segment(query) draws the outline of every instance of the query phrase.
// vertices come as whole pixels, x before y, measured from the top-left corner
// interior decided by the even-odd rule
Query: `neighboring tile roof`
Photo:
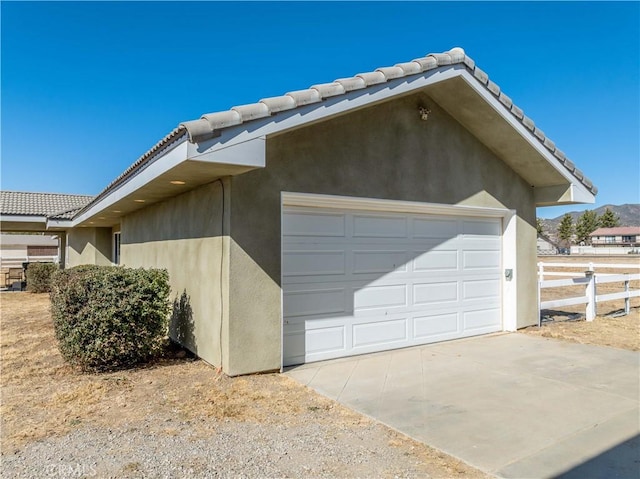
[[[7,215],[14,215],[55,216],[62,214],[62,218],[69,219],[72,217],[67,215],[74,213],[89,203],[93,198],[92,196],[63,194],[37,193],[6,191],[0,191],[0,214]]]
[[[359,90],[396,79],[418,75],[440,67],[457,64],[463,64],[474,78],[496,97],[501,104],[544,145],[567,170],[593,194],[597,194],[597,189],[593,184],[555,145],[523,112],[488,76],[485,72],[476,66],[474,61],[466,55],[462,48],[454,48],[447,52],[427,54],[423,57],[389,67],[381,67],[372,72],[365,72],[350,78],[342,78],[330,83],[314,85],[307,89],[289,92],[283,96],[266,98],[256,103],[237,106],[225,111],[204,114],[200,119],[183,122],[138,159],[126,170],[106,187],[94,200],[101,198],[114,188],[139,172],[156,159],[157,154],[172,144],[182,140],[188,135],[190,141],[197,142],[216,136],[220,130],[311,104],[320,103],[327,98],[343,95],[355,90]]]
[[[640,235],[640,227],[635,227],[622,227],[604,228],[600,228],[592,232],[589,236],[629,236]]]

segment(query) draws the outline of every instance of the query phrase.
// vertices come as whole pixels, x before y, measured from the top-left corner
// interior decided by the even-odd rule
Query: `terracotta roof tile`
[[[0,191],[0,213],[4,215],[43,216],[69,215],[80,209],[89,203],[93,198],[92,196],[43,193],[37,193],[6,191]]]

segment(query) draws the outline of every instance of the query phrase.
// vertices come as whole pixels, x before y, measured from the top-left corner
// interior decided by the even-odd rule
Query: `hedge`
[[[135,269],[116,266],[81,266],[58,271],[54,277],[51,295],[51,305],[56,337],[61,354],[69,363],[86,371],[107,371],[128,368],[148,360],[159,352],[166,339],[170,307],[168,274],[166,270],[152,269]]]
[[[54,263],[29,263],[26,271],[27,291],[35,293],[46,293],[51,291],[52,279],[54,274],[58,269],[58,265]]]

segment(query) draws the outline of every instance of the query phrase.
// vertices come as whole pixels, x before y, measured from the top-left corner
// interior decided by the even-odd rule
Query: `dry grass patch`
[[[321,396],[314,394],[286,376],[271,374],[229,378],[199,360],[167,358],[148,366],[126,371],[98,374],[81,373],[65,364],[57,349],[49,313],[49,296],[24,293],[3,293],[0,297],[2,301],[2,379],[3,445],[17,447],[25,442],[56,434],[62,434],[86,421],[113,426],[132,424],[149,416],[165,416],[172,420],[192,421],[196,424],[204,424],[203,419],[228,419],[257,422],[276,422],[284,420],[291,424],[302,412],[317,412],[319,422],[327,417],[322,412],[336,410],[344,420],[353,423],[365,423],[367,419]]]
[[[521,332],[532,335],[558,339],[585,344],[589,344],[612,347],[634,351],[640,351],[640,308],[634,308],[628,316],[610,317],[599,316],[593,321],[577,320],[560,319],[542,324],[540,328],[536,326],[525,328]],[[559,314],[558,318],[564,317]]]
[[[559,339],[573,342],[606,346],[636,351],[640,351],[640,298],[632,298],[630,302],[631,314],[624,316],[612,317],[624,308],[624,300],[598,302],[597,307],[598,315],[594,321],[588,322],[584,320],[586,305],[579,305],[562,307],[557,310],[547,310],[542,312],[544,319],[540,328],[535,326],[520,330],[527,334]],[[596,268],[596,274],[611,274],[638,273],[636,266],[640,261],[637,256],[619,256],[613,257],[599,256],[554,256],[537,258],[542,262],[567,264],[567,268],[545,267],[545,272],[572,272],[583,273],[585,268],[576,264],[584,263],[629,265],[629,268]],[[573,297],[584,296],[585,286],[570,286],[569,287],[542,289],[541,300],[545,301]],[[623,291],[623,282],[597,285],[597,294],[605,294]],[[631,290],[640,289],[640,281],[630,281]],[[556,279],[554,276],[544,279]]]
[[[1,310],[0,346],[2,365],[0,384],[2,389],[1,420],[2,454],[11,454],[37,440],[65,434],[75,429],[89,426],[128,431],[142,429],[149,435],[182,436],[187,428],[190,437],[215,440],[215,432],[222,422],[248,422],[260,424],[286,424],[291,436],[296,436],[295,427],[312,422],[323,425],[327,442],[356,430],[373,431],[408,460],[419,463],[426,475],[437,477],[486,477],[486,475],[446,455],[388,429],[378,430],[374,422],[318,394],[283,375],[269,374],[230,378],[217,373],[215,369],[198,360],[169,356],[150,365],[131,370],[97,374],[82,373],[66,365],[58,351],[49,312],[49,296],[28,293],[9,292],[0,294]],[[126,465],[122,474],[136,476],[140,465],[134,461]],[[390,475],[381,471],[381,477]]]

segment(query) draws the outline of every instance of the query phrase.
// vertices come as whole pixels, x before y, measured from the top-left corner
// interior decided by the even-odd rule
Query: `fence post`
[[[630,313],[630,298],[629,294],[630,288],[630,282],[628,277],[627,275],[627,279],[624,282],[624,291],[628,294],[625,298],[625,315],[629,315]]]
[[[596,288],[595,275],[592,269],[585,272],[585,277],[589,279],[588,283],[586,285],[585,295],[587,298],[587,303],[585,317],[586,315],[586,321],[593,321],[596,316]]]
[[[539,262],[538,265],[538,281],[544,281],[544,264],[541,262]]]
[[[541,300],[541,284],[542,280],[538,277],[537,286],[537,298],[538,326],[540,329],[541,325],[541,306],[540,308]]]

